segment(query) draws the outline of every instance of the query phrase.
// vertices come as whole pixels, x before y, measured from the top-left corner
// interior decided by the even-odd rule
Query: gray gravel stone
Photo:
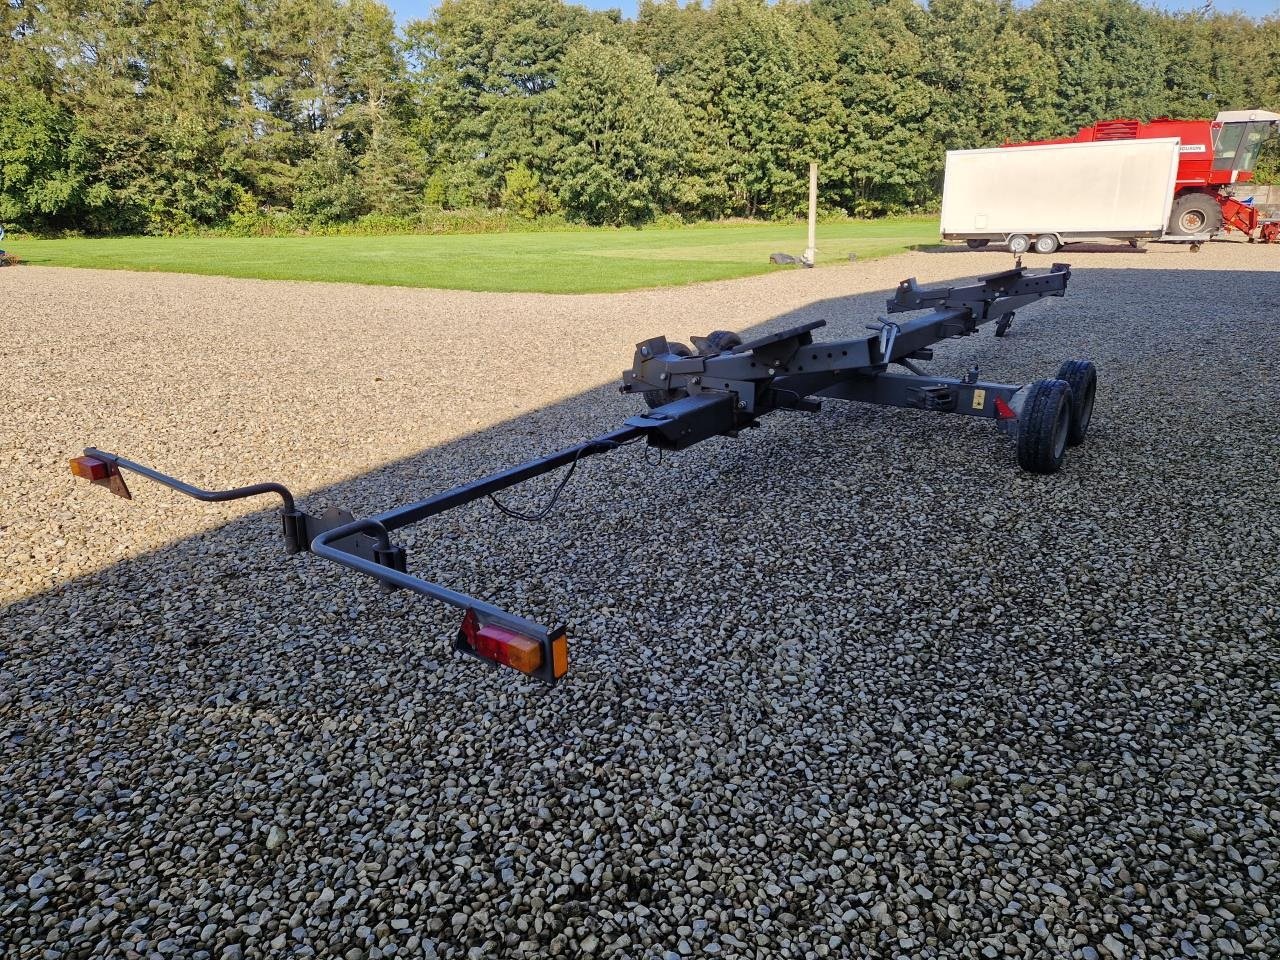
[[[1018,474],[1009,442],[980,421],[836,404],[648,463],[638,448],[582,463],[552,519],[524,526],[480,503],[405,533],[411,567],[538,619],[570,625],[572,674],[552,691],[450,654],[455,613],[279,549],[265,504],[199,505],[138,481],[128,505],[65,477],[65,458],[94,441],[212,486],[282,478],[313,508],[334,502],[366,514],[614,427],[635,408],[606,384],[640,338],[828,320],[830,336],[860,334],[898,279],[941,280],[1007,267],[998,253],[926,254],[679,289],[584,297],[507,296],[27,268],[0,271],[5,376],[0,391],[0,924],[17,956],[343,957],[654,956],[872,957],[1075,956],[1267,956],[1277,940],[1280,808],[1279,569],[1280,341],[1276,248],[1212,243],[1197,255],[1153,244],[1145,254],[1063,251],[1075,271],[1070,296],[1023,311],[1005,340],[982,335],[941,344],[929,369],[1019,382],[1052,374],[1066,357],[1093,357],[1103,376],[1093,429],[1056,478]],[[505,498],[534,506],[553,479]]]

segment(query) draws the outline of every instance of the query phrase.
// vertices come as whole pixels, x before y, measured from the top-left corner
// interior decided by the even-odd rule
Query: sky
[[[1226,12],[1236,10],[1258,17],[1280,13],[1280,0],[1215,0],[1215,5],[1218,10]],[[433,4],[432,0],[386,0],[402,22],[426,16]],[[582,5],[592,9],[621,9],[625,17],[634,17],[638,0],[578,0]],[[1151,5],[1171,9],[1187,9],[1201,7],[1205,0],[1159,0]]]

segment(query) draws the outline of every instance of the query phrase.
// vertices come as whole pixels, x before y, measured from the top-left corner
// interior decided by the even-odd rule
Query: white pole
[[[816,232],[818,162],[811,162],[809,166],[809,196],[808,219],[808,243],[802,260],[806,266],[813,266],[816,258]]]

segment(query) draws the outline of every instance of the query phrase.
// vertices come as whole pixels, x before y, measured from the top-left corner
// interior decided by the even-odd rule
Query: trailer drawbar
[[[453,645],[460,652],[554,684],[568,672],[568,647],[565,626],[543,626],[489,603],[409,573],[406,550],[392,541],[394,531],[551,472],[568,468],[545,510],[531,516],[503,511],[526,521],[545,517],[579,461],[640,441],[662,450],[680,450],[715,436],[735,437],[776,410],[815,412],[826,397],[991,419],[1015,441],[1020,467],[1033,473],[1052,474],[1060,469],[1067,447],[1082,443],[1091,420],[1097,377],[1091,361],[1067,360],[1054,377],[1019,386],[979,380],[976,368],[957,380],[924,373],[917,362],[933,359],[933,343],[972,334],[991,321],[1002,336],[1019,308],[1045,297],[1064,295],[1070,276],[1069,265],[1055,263],[1048,272],[1033,273],[1020,266],[978,279],[971,285],[925,289],[911,279],[902,282],[888,303],[888,314],[928,311],[900,322],[881,317],[865,337],[815,343],[812,333],[826,322],[812,322],[747,341],[727,330],[692,338],[693,348],[658,336],[638,344],[620,389],[625,394],[640,394],[648,409],[606,434],[423,499],[363,519],[333,508],[318,515],[302,510],[286,486],[272,482],[225,490],[205,490],[115,454],[91,447],[70,461],[71,473],[131,500],[123,473],[134,473],[201,501],[221,502],[265,495],[279,496],[281,532],[287,554],[309,552],[374,578],[387,590],[405,589],[465,611]]]

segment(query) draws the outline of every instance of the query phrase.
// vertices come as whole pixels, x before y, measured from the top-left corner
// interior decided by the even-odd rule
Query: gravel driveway
[[[1011,445],[986,422],[829,402],[819,415],[779,414],[737,440],[714,440],[658,462],[638,447],[584,463],[549,522],[525,526],[479,504],[416,528],[407,540],[411,568],[571,629],[571,676],[552,691],[448,653],[456,611],[396,594],[314,558],[282,556],[273,517],[257,505],[203,506],[138,479],[131,506],[70,479],[64,461],[90,442],[210,486],[283,479],[311,506],[377,509],[614,427],[636,407],[612,386],[639,338],[828,320],[830,336],[859,334],[903,276],[932,281],[1007,268],[1003,253],[932,253],[678,289],[586,297],[498,295],[17,267],[0,270],[0,939],[10,957],[844,957],[1280,957],[1280,327],[1280,249],[1217,243],[1202,250],[1061,252],[1076,270],[1067,297],[1027,308],[1004,341],[983,335],[940,345],[931,370],[1019,382],[1053,374],[1063,358],[1092,357],[1102,377],[1092,434],[1054,478],[1019,473]],[[508,500],[533,505],[555,482],[548,479]]]

